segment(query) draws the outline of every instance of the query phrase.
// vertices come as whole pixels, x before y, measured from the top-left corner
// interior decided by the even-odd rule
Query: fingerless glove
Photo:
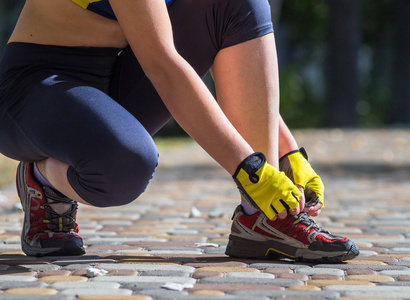
[[[324,185],[320,177],[316,173],[313,169],[308,161],[308,157],[306,152],[304,148],[300,148],[299,150],[292,151],[280,158],[279,163],[279,169],[285,173],[287,177],[291,179],[293,183],[304,187],[305,191],[305,199],[306,203],[305,206],[313,206],[319,202],[323,205],[324,197],[323,199],[324,191]]]
[[[301,194],[299,190],[286,175],[267,163],[264,153],[257,152],[247,157],[237,168],[233,178],[243,196],[251,205],[260,210],[265,214],[267,218],[272,219],[278,214],[285,210],[293,209],[299,206],[299,198]]]

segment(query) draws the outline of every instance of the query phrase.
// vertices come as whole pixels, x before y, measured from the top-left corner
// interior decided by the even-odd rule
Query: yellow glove
[[[237,168],[233,178],[244,198],[253,206],[259,209],[265,214],[267,218],[272,219],[278,214],[285,210],[293,209],[299,206],[299,198],[302,194],[299,190],[284,173],[279,171],[266,162],[266,158],[264,154],[257,152],[247,157]]]
[[[305,188],[305,199],[306,203],[305,206],[315,206],[319,202],[321,203],[323,209],[324,201],[324,185],[320,177],[316,173],[313,169],[308,161],[307,153],[304,148],[300,148],[300,150],[296,150],[289,153],[280,158],[279,163],[279,169],[285,173],[292,181],[294,183],[301,186]]]

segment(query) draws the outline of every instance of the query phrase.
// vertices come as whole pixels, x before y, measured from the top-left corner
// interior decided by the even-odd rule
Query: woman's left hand
[[[300,209],[313,217],[318,215],[323,205],[324,185],[321,179],[313,169],[307,159],[307,155],[305,150],[301,148],[302,149],[293,151],[280,158],[280,170],[284,172],[295,184],[303,192],[304,198],[304,207]]]

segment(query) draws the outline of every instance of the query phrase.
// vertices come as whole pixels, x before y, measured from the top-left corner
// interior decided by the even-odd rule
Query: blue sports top
[[[108,0],[71,0],[75,3],[81,6],[82,8],[87,9],[107,18],[116,20],[116,17],[112,9]],[[174,0],[165,0],[166,4]]]

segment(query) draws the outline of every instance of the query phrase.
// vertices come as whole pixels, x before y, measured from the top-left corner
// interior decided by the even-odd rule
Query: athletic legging
[[[69,182],[80,197],[92,205],[103,207],[127,204],[137,198],[145,189],[157,165],[158,153],[151,136],[172,118],[165,106],[141,68],[129,47],[125,49],[53,46],[24,43],[10,43],[6,47],[0,66],[0,152],[9,157],[20,161],[35,162],[51,157],[70,165],[67,176]],[[268,0],[177,0],[168,7],[173,28],[176,47],[179,52],[194,68],[201,78],[209,71],[218,50],[273,32]]]

